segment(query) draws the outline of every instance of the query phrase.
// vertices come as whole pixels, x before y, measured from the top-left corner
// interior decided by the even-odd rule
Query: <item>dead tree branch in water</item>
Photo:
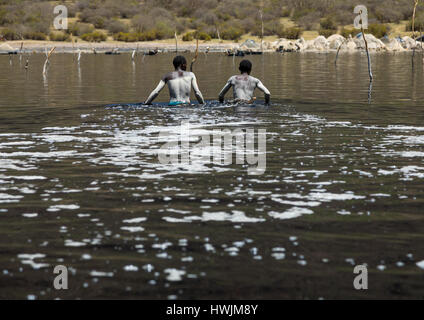
[[[193,68],[194,64],[197,60],[199,53],[199,42],[198,35],[196,32],[196,51],[195,56],[191,63],[190,67],[190,71],[193,72]]]
[[[372,68],[371,61],[368,46],[368,45],[365,34],[363,26],[363,22],[361,17],[361,30],[365,45],[365,49],[367,54],[368,64],[368,69],[370,81],[371,83],[373,80]],[[362,18],[362,9],[359,13],[359,14]]]
[[[43,76],[45,76],[47,72],[47,67],[49,63],[49,60],[51,56],[56,48],[57,47],[53,47],[47,55],[47,56],[43,69]]]

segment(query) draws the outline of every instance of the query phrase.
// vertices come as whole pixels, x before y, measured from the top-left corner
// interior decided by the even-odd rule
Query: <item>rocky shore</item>
[[[266,43],[266,49],[272,51],[277,50],[283,52],[321,52],[336,51],[340,49],[340,51],[349,52],[363,51],[365,48],[365,44],[362,35],[353,37],[345,38],[340,35],[336,34],[327,38],[320,36],[313,40],[304,40],[303,38],[295,40],[280,39],[271,43]],[[422,48],[422,42],[413,39],[407,36],[403,37],[391,38],[385,37],[381,39],[378,39],[371,34],[366,34],[365,36],[368,43],[368,49],[372,52],[397,52],[408,51]]]
[[[260,44],[252,40],[245,41],[244,43],[225,43],[207,42],[199,44],[199,51],[204,52],[219,52],[223,53],[230,52],[257,52],[261,51],[266,52],[328,52],[340,50],[340,52],[362,52],[365,47],[364,41],[362,35],[346,38],[340,35],[336,34],[327,38],[320,36],[312,40],[306,40],[302,38],[297,40],[281,39],[271,42],[265,40],[261,48]],[[147,53],[152,51],[165,52],[175,52],[175,43],[170,42],[149,42],[127,43],[123,42],[81,43],[58,42],[44,41],[24,41],[22,53],[42,53],[56,46],[56,53],[73,53],[79,50],[83,53],[130,52],[136,50],[141,53]],[[422,43],[407,36],[403,37],[391,38],[386,37],[379,39],[370,34],[366,34],[366,38],[368,43],[368,47],[371,52],[400,52],[409,51],[422,48]],[[20,51],[22,41],[8,41],[10,42],[0,43],[0,54],[16,53]],[[196,49],[196,43],[185,43],[183,42],[178,44],[178,52],[184,53],[189,52],[194,52]]]

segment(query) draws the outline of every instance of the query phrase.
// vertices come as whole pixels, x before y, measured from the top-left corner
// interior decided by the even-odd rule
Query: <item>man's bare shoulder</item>
[[[166,74],[165,74],[162,79],[165,82],[167,82],[175,78],[175,77],[174,73],[176,72],[170,72]]]
[[[261,82],[259,79],[249,75],[249,80],[253,82],[257,83]]]

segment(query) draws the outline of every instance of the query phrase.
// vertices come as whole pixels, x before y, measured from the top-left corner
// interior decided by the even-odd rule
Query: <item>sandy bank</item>
[[[248,40],[242,43],[228,42],[219,43],[215,41],[211,42],[199,42],[199,52],[226,52],[229,50],[251,51],[256,52],[260,51],[267,52],[330,52],[339,50],[342,52],[363,52],[365,48],[364,41],[362,36],[345,38],[340,35],[336,34],[327,38],[320,36],[311,40],[305,40],[303,37],[297,40],[281,39],[274,41],[264,41],[262,47],[259,43],[252,40]],[[139,52],[148,52],[154,50],[161,52],[176,52],[175,42],[168,40],[167,41],[151,42],[137,42],[133,43],[117,42],[108,42],[96,43],[80,42],[73,44],[69,42],[35,41],[12,41],[0,43],[0,53],[7,53],[11,51],[19,51],[23,42],[23,53],[31,53],[44,52],[56,46],[56,53],[71,53],[79,50],[85,53],[102,53],[110,51],[127,52],[131,52],[135,50]],[[411,51],[415,49],[422,50],[422,43],[407,36],[404,37],[376,39],[372,34],[366,34],[369,50],[372,52],[394,52]],[[178,52],[195,52],[196,48],[196,42],[180,42],[178,45]]]

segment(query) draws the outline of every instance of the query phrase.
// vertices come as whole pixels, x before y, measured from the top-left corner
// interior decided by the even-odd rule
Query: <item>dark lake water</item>
[[[341,54],[336,68],[334,62],[335,54],[311,54],[272,54],[251,57],[254,67],[252,75],[261,78],[272,94],[272,106],[221,106],[211,103],[201,107],[175,108],[164,107],[108,108],[104,105],[144,101],[164,73],[170,71],[173,54],[139,57],[132,63],[129,53],[118,56],[83,55],[79,65],[70,54],[53,54],[47,74],[43,77],[44,55],[30,55],[28,72],[24,68],[26,58],[0,56],[0,299],[101,298],[134,299],[251,299],[424,298],[424,218],[423,214],[424,142],[424,69],[421,55],[417,53],[413,70],[410,54],[372,55],[375,80],[370,93],[365,54]],[[180,134],[182,122],[189,123],[196,133],[210,134],[217,129],[266,129],[266,172],[262,175],[248,175],[248,165],[224,165],[195,161],[190,165],[162,165],[158,159],[158,151],[165,142],[158,134],[166,130],[173,138]],[[239,59],[216,54],[201,54],[195,66],[200,88],[207,100],[214,100],[229,77],[236,73]],[[369,291],[358,291],[353,288],[354,266],[365,263],[369,270]],[[53,267],[63,265],[69,268],[69,291],[58,291],[53,288]],[[158,97],[157,102],[167,102],[167,89]]]

